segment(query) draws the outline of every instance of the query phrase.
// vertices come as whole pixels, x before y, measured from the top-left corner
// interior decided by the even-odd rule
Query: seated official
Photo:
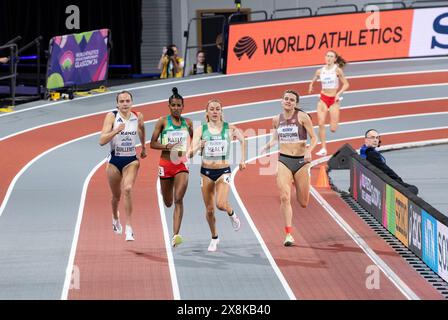
[[[382,171],[391,178],[405,187],[414,194],[418,195],[418,188],[415,186],[404,182],[386,163],[385,159],[377,149],[380,145],[380,136],[378,132],[374,129],[369,129],[365,134],[365,143],[360,149],[360,153],[361,157],[365,159]]]

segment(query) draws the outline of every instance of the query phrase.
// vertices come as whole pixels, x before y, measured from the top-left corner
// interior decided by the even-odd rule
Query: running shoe
[[[284,245],[285,246],[292,246],[294,243],[294,239],[291,234],[288,233],[285,238]]]
[[[133,232],[132,227],[131,227],[128,225],[126,225],[125,233],[126,235],[126,241],[133,241],[135,240]]]
[[[241,225],[240,219],[239,218],[234,211],[231,217],[230,215],[229,218],[230,218],[234,231],[238,231],[240,229]]]
[[[208,251],[213,252],[215,252],[217,250],[217,246],[219,243],[219,238],[215,239],[211,239],[211,241],[208,248]]]
[[[113,217],[113,229],[114,233],[118,234],[122,234],[122,226],[119,220],[120,219],[114,219]]]
[[[172,247],[176,247],[183,243],[183,237],[180,235],[177,234],[173,236],[171,244],[172,244]]]
[[[316,155],[321,156],[326,156],[327,154],[327,152],[326,148],[322,148],[320,151],[316,152]]]

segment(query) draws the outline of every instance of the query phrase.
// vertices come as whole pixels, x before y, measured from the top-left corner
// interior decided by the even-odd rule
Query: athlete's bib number
[[[187,132],[183,130],[178,130],[174,131],[168,131],[166,137],[167,135],[167,143],[172,144],[178,144],[171,150],[177,151],[181,151],[186,152],[187,148],[187,142],[188,132]]]
[[[117,156],[121,156],[125,157],[129,156],[133,156],[136,154],[135,147],[136,146],[127,146],[124,144],[115,147],[115,155]]]
[[[295,126],[284,126],[280,127],[277,129],[279,140],[282,143],[296,143],[300,142],[299,134],[298,131],[298,127],[294,125]]]
[[[207,141],[204,148],[205,150],[205,156],[208,157],[222,157],[226,155],[227,151],[227,141],[225,140],[213,140],[211,141]]]

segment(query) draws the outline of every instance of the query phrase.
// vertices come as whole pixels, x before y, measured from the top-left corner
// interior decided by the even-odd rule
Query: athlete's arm
[[[145,158],[147,156],[146,149],[146,145],[145,141],[146,135],[145,130],[144,119],[143,114],[139,112],[138,115],[138,133],[141,144],[141,155],[140,153],[141,158]]]
[[[233,125],[230,125],[229,127],[231,131],[231,133],[232,141],[234,137],[235,138],[239,140],[241,147],[241,158],[239,166],[240,170],[244,170],[246,167],[245,161],[246,155],[246,145],[245,138],[243,134],[240,129]]]
[[[152,149],[163,150],[169,150],[171,149],[173,145],[169,144],[165,145],[159,142],[158,143],[158,139],[163,130],[164,126],[164,121],[165,121],[164,117],[161,117],[157,122],[154,128],[153,133],[151,139],[150,146]]]
[[[349,87],[349,83],[347,79],[345,77],[344,73],[342,69],[338,67],[336,70],[336,72],[343,85],[342,84],[342,88],[337,93],[335,97],[335,100],[338,101],[343,92],[345,92]]]
[[[308,161],[311,161],[311,155],[312,151],[315,147],[317,144],[317,138],[315,134],[311,119],[309,115],[303,112],[299,112],[299,120],[305,128],[309,137],[310,137],[310,145],[306,147],[304,158]]]
[[[201,146],[202,126],[203,125],[201,125],[194,130],[193,139],[190,147],[187,153],[187,154],[189,158],[192,158],[201,147]]]
[[[125,129],[125,125],[126,124],[122,123],[114,130],[113,131],[113,126],[115,119],[115,115],[111,112],[106,115],[103,125],[102,131],[101,131],[99,144],[102,146],[108,143],[112,140],[114,136],[120,132]]]
[[[277,130],[279,118],[280,117],[276,116],[273,119],[273,129],[271,130],[272,134],[272,137],[270,141],[260,150],[260,154],[264,154],[268,150],[274,145],[278,143],[278,135]]]
[[[192,119],[186,118],[185,119],[188,127],[188,131],[191,139],[192,138],[193,138],[194,129],[193,128],[193,124],[191,120]]]
[[[313,88],[314,82],[315,82],[319,79],[320,75],[321,69],[318,69],[315,74],[313,78],[310,83],[309,88],[309,94],[311,94],[313,90]]]

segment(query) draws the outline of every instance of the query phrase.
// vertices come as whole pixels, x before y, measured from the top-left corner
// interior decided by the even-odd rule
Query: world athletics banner
[[[107,76],[109,57],[108,47],[110,32],[107,28],[99,30],[91,31],[81,33],[53,37],[50,41],[49,51],[50,55],[48,62],[47,81],[47,89],[54,89],[86,84],[105,80]]]

